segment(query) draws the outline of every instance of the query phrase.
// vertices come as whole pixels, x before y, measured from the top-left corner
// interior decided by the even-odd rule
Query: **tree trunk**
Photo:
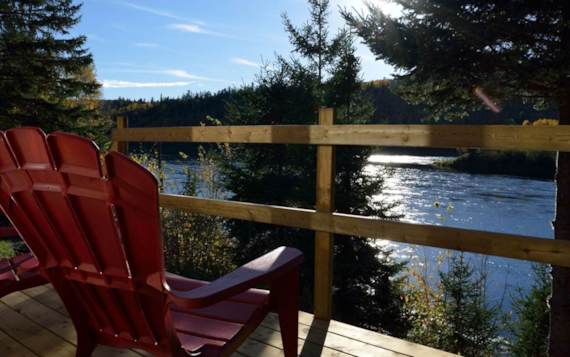
[[[550,317],[549,355],[553,357],[565,357],[570,356],[570,268],[552,266],[552,294],[550,298],[550,306],[551,308]],[[554,223],[555,239],[560,240],[570,240],[570,152],[560,152],[558,155],[556,179],[557,184],[556,215]],[[561,97],[559,102],[560,114],[560,125],[570,125],[570,92],[566,91]]]

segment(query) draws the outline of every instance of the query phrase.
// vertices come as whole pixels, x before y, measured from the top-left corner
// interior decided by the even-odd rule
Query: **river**
[[[370,165],[366,168],[369,174],[383,174],[385,178],[385,188],[374,198],[387,202],[398,202],[394,211],[403,215],[402,221],[497,232],[526,235],[549,239],[554,238],[551,223],[554,217],[555,185],[553,181],[530,179],[508,176],[467,174],[436,169],[431,165],[437,161],[450,158],[377,154],[369,158]],[[489,304],[501,307],[504,312],[510,309],[512,297],[517,294],[517,289],[527,290],[532,282],[531,263],[526,261],[474,254],[466,254],[466,257],[476,269],[486,271],[487,275],[487,300]],[[426,270],[433,275],[438,268],[446,270],[445,259],[438,266],[439,258],[445,251],[433,248],[407,245],[382,240],[380,244],[393,249],[398,258],[408,260],[414,264],[427,265]]]
[[[505,176],[468,174],[435,169],[432,165],[435,161],[450,158],[417,156],[376,154],[370,157],[364,172],[370,175],[384,175],[384,189],[372,199],[396,203],[393,213],[402,214],[401,220],[406,222],[431,224],[470,229],[526,235],[550,239],[554,238],[551,223],[554,213],[555,183],[551,181]],[[487,302],[491,305],[500,307],[504,311],[510,310],[512,297],[516,295],[518,289],[527,290],[532,282],[531,276],[531,262],[476,254],[465,254],[468,260],[477,271],[487,272]],[[423,269],[437,280],[437,270],[446,269],[446,259],[440,259],[450,252],[441,249],[403,244],[380,240],[376,243],[391,251],[394,259],[407,261]],[[171,172],[171,191],[175,191],[184,179],[182,172],[188,161],[166,160],[167,166]]]

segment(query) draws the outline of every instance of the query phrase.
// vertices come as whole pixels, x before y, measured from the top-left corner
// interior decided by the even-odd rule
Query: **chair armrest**
[[[206,285],[190,290],[185,291],[173,290],[167,283],[165,287],[169,293],[169,298],[171,302],[182,307],[197,308],[208,306],[229,298],[256,286],[261,283],[269,282],[299,266],[303,260],[303,255],[298,249],[287,247],[280,247],[250,262],[249,262],[230,273]]]

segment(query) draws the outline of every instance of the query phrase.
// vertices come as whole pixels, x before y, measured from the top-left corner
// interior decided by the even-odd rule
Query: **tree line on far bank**
[[[228,88],[215,92],[187,93],[177,98],[161,98],[157,100],[136,100],[128,99],[102,100],[100,104],[100,114],[108,119],[121,115],[128,117],[130,127],[188,126],[211,125],[209,118],[216,118],[223,125],[230,125],[227,115],[227,103],[238,102],[247,93],[261,93],[262,89],[257,83],[239,88]],[[555,109],[536,109],[532,103],[515,101],[505,104],[501,113],[496,113],[485,109],[475,110],[459,120],[446,120],[430,116],[425,108],[420,105],[411,104],[398,94],[398,80],[378,80],[367,82],[360,82],[356,90],[369,110],[366,124],[413,124],[518,125],[536,122],[540,122],[545,118],[556,118],[558,114]],[[456,159],[443,161],[435,167],[463,172],[482,174],[509,175],[543,179],[553,179],[555,171],[555,154],[548,152],[458,150],[453,149],[409,148],[374,148],[389,153],[428,155],[461,156]],[[174,155],[181,150],[187,150],[184,145],[171,144],[162,146],[163,154]],[[253,117],[251,121],[243,121],[241,125],[255,125],[257,119]],[[314,118],[313,112],[306,119]],[[360,119],[354,117],[352,123]],[[315,123],[308,119],[305,123]],[[280,119],[276,116],[275,123]]]
[[[360,83],[359,90],[363,96],[368,98],[373,107],[369,123],[374,124],[454,124],[477,125],[491,124],[502,125],[521,125],[526,121],[533,122],[542,118],[558,119],[558,112],[555,106],[546,109],[537,107],[532,103],[516,100],[504,104],[500,113],[495,113],[487,109],[474,110],[461,119],[451,119],[432,117],[427,108],[419,104],[412,104],[401,96],[398,91],[399,84],[397,79],[384,79]],[[173,98],[163,97],[156,99],[130,99],[124,98],[99,100],[100,113],[108,117],[124,115],[129,117],[131,126],[192,126],[207,123],[207,115],[224,120],[224,116],[226,103],[239,96],[242,91],[255,89],[255,83],[250,88],[228,88],[213,92],[188,92],[182,96]]]

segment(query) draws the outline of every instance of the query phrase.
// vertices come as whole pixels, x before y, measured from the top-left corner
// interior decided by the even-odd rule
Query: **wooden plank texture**
[[[72,322],[69,318],[61,300],[57,294],[49,284],[43,286],[30,289],[23,292],[16,292],[2,298],[1,302],[5,304],[22,316],[29,319],[33,324],[37,325],[34,330],[28,328],[31,332],[35,331],[39,328],[50,331],[56,336],[65,341],[65,346],[72,345],[64,351],[72,350],[74,356],[77,338],[75,330]],[[105,357],[109,356],[126,357],[131,357],[150,356],[149,354],[136,352],[131,350],[113,348],[106,346],[98,346],[92,355],[95,357]],[[49,304],[48,306],[30,296],[43,296],[48,297]],[[19,334],[15,337],[22,339],[22,343],[26,343],[25,334]],[[51,343],[57,343],[60,339],[56,339]],[[30,323],[26,322],[25,325],[30,327]],[[51,352],[44,355],[51,356]],[[0,328],[3,326],[0,321]]]
[[[2,317],[0,321],[0,330],[32,351],[37,355],[42,356],[75,356],[75,346],[40,325],[20,314],[3,303],[0,303],[0,313]]]
[[[326,231],[315,231],[315,238],[314,286],[313,295],[314,293],[314,313],[317,318],[322,319],[330,320],[332,315],[332,290],[333,268],[333,234]],[[319,145],[317,149],[316,186],[316,208],[317,212],[330,213],[334,211],[334,192],[335,158],[334,147],[330,145]],[[321,108],[319,111],[319,125],[334,125],[334,109],[330,108]]]
[[[516,235],[410,223],[338,213],[323,213],[312,210],[241,202],[217,200],[169,194],[160,194],[160,203],[162,207],[184,209],[190,212],[263,223],[294,227],[345,235],[351,235],[377,239],[383,239],[412,244],[416,244],[455,250],[547,263],[570,268],[570,242]]]
[[[274,126],[260,125],[256,126],[219,126],[140,128],[116,129],[112,131],[112,141],[117,142],[198,142],[252,143],[339,145],[392,146],[415,147],[507,149],[518,150],[570,151],[570,126],[536,126],[482,125],[272,125]]]
[[[7,356],[30,357],[36,357],[37,355],[30,350],[25,346],[21,344],[0,330],[0,356]]]
[[[21,356],[73,356],[75,351],[75,333],[67,315],[59,311],[66,311],[57,294],[49,284],[9,295],[3,298],[0,304],[0,311],[4,315],[0,321],[0,352],[2,357]],[[447,353],[335,321],[316,320],[312,314],[299,312],[299,332],[298,347],[301,356],[336,356],[340,357],[359,356],[388,356],[392,357],[411,356],[451,356]],[[283,356],[282,344],[278,319],[275,314],[269,314],[258,329],[242,344],[235,355],[252,357],[257,356]],[[110,356],[137,356],[134,351],[114,349],[99,345],[94,354],[95,357]]]
[[[341,350],[341,351],[324,346],[320,341],[307,340],[300,330],[299,332],[298,347],[298,353],[302,356],[315,356],[328,357],[332,356],[339,357],[349,357],[353,355]],[[283,349],[282,341],[280,332],[278,328],[278,323],[275,315],[269,315],[273,317],[271,321],[275,321],[275,325],[269,325],[265,323],[258,327],[256,331],[251,335],[250,339],[272,346],[281,350]],[[304,328],[300,324],[299,329]]]
[[[126,154],[128,153],[128,142],[126,141],[120,141],[112,139],[110,150],[120,152]],[[116,118],[116,130],[120,130],[129,128],[128,127],[128,120],[126,117],[120,116]]]
[[[352,356],[378,356],[397,357],[410,356],[380,347],[371,345],[354,339],[354,335],[360,333],[359,328],[355,327],[351,332],[352,336],[348,336],[337,334],[327,327],[323,328],[316,328],[314,324],[299,324],[298,332],[300,340],[305,340],[299,351],[300,354],[306,353],[312,355],[322,355],[326,347],[327,353],[334,355],[333,351],[351,355]],[[278,322],[276,316],[271,316],[263,322],[263,326],[276,332],[280,331]],[[315,321],[323,326],[330,326],[328,321],[317,319]],[[316,351],[314,347],[322,347],[322,350]],[[279,333],[273,333],[273,336],[280,336]],[[312,354],[306,351],[314,351]],[[305,348],[306,343],[309,347]],[[277,344],[277,341],[272,342]]]
[[[327,321],[315,320],[314,316],[301,310],[299,313],[299,335],[301,339],[306,339],[310,342],[319,343],[319,333],[311,332],[311,329],[316,330],[324,331],[342,336],[349,336],[352,341],[356,341],[408,356],[423,356],[427,357],[446,356],[454,356],[454,354],[449,353],[429,347],[417,344],[393,337],[385,335],[372,331],[363,329],[341,322],[333,320]],[[274,329],[279,332],[278,318],[274,315],[270,315],[262,322],[262,326]]]

